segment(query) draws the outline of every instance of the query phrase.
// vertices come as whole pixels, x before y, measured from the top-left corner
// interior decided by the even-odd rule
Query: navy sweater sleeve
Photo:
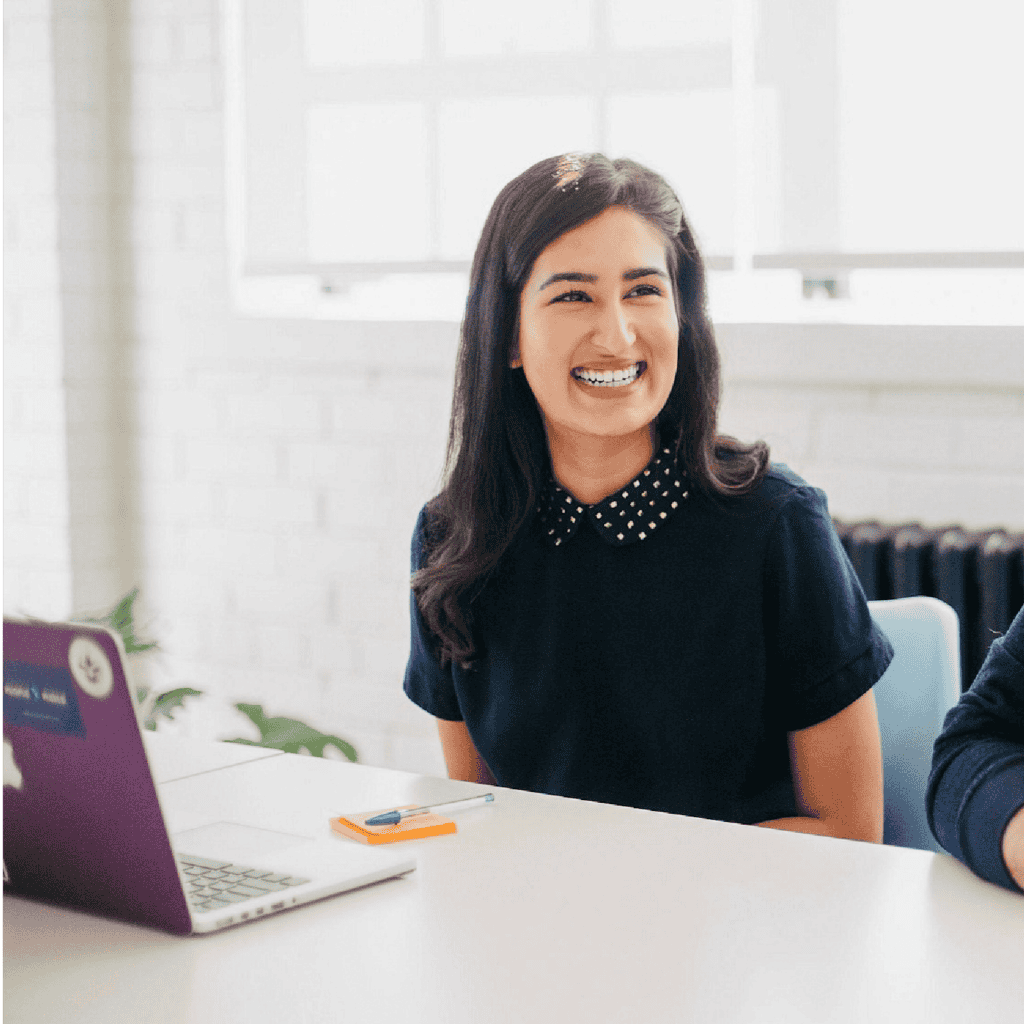
[[[983,878],[1015,891],[1021,891],[1007,871],[1001,852],[1002,837],[1011,818],[1024,806],[1024,611],[1023,607],[1004,636],[994,641],[973,685],[947,715],[942,732],[935,743],[926,800],[930,827],[939,843]]]

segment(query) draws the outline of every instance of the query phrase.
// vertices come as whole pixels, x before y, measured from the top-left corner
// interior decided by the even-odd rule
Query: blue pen
[[[438,812],[447,812],[465,809],[494,801],[493,792],[485,795],[434,805],[411,809],[390,811],[379,814],[365,820],[363,824],[371,826],[388,825],[396,824],[409,817]]]

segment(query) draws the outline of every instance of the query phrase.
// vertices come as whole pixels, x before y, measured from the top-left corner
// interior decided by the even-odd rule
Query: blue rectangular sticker
[[[4,720],[7,724],[28,726],[44,731],[85,738],[86,732],[79,710],[73,679],[69,670],[58,667],[41,666],[18,662],[5,662],[3,672],[3,706]]]

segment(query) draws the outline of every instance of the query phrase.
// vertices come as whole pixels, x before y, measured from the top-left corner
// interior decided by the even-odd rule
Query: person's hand
[[[1024,807],[1022,807],[1009,822],[1004,833],[1002,843],[1002,854],[1004,862],[1011,876],[1020,888],[1024,890]]]

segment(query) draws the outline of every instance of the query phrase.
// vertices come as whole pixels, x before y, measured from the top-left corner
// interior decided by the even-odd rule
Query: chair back
[[[885,796],[884,844],[941,852],[927,824],[925,797],[934,741],[940,732],[947,712],[960,697],[959,625],[955,610],[940,600],[925,595],[868,603],[872,617],[891,640],[896,656],[874,689],[882,742]]]

